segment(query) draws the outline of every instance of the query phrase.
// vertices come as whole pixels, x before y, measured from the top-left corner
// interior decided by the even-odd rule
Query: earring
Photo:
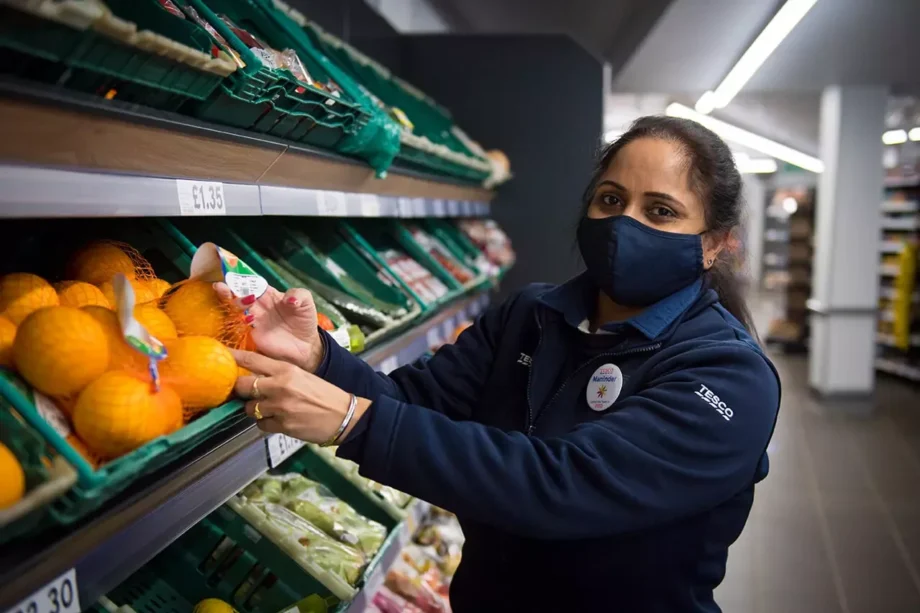
[[[708,265],[711,266],[713,265],[714,260],[715,259],[711,258],[709,259],[708,260]]]

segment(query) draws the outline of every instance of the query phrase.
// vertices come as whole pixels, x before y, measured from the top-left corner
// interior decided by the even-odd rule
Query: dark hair
[[[746,282],[740,271],[743,267],[741,243],[737,234],[743,217],[742,181],[730,149],[718,135],[696,122],[687,119],[664,116],[648,116],[637,119],[625,133],[601,151],[598,164],[583,197],[583,216],[591,202],[598,183],[611,162],[625,145],[642,138],[655,138],[677,143],[687,155],[690,186],[705,205],[706,231],[725,234],[729,244],[719,255],[716,262],[704,275],[705,283],[718,293],[722,305],[759,341],[744,295]]]

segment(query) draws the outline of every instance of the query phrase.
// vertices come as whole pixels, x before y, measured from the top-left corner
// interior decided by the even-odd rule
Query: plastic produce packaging
[[[465,284],[473,280],[475,274],[451,254],[449,250],[436,238],[415,224],[408,224],[406,227],[416,242],[455,279],[461,284]]]
[[[405,599],[425,613],[444,613],[450,611],[448,592],[450,583],[431,558],[420,546],[410,544],[404,549],[387,574],[385,581],[386,587]]]
[[[310,522],[330,536],[339,541],[357,548],[369,559],[378,551],[386,537],[387,532],[384,526],[357,513],[350,505],[339,499],[323,485],[296,473],[281,475],[267,475],[260,478],[245,488],[241,494],[250,502],[263,502],[279,503]]]
[[[507,268],[513,265],[516,257],[509,238],[494,220],[470,220],[458,220],[458,226],[477,247],[481,249],[492,262],[503,268]]]
[[[358,472],[359,468],[357,464],[334,455],[336,447],[315,447],[315,451],[342,474],[359,483],[366,489],[371,491],[376,495],[393,506],[402,509],[406,508],[413,499],[410,495],[362,476]]]
[[[283,550],[301,567],[323,583],[336,597],[347,600],[353,598],[355,591],[353,587],[360,577],[367,560],[363,553],[352,547],[334,539],[313,524],[282,505],[270,502],[252,502],[241,496],[236,496],[227,502],[230,507],[248,521],[253,527]]]
[[[403,252],[395,249],[386,249],[378,253],[390,268],[427,306],[437,302],[449,293],[448,287],[417,262]]]

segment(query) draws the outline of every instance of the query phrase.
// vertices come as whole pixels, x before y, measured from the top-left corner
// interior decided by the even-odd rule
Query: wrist
[[[339,442],[346,440],[355,426],[363,417],[370,408],[372,404],[371,400],[364,398],[358,397],[357,402],[356,409],[353,417],[343,433],[341,437],[339,437]]]
[[[318,332],[316,339],[311,342],[304,342],[305,346],[302,351],[303,358],[298,366],[302,369],[314,375],[322,364],[324,360],[326,352],[326,341],[325,336],[322,332]]]

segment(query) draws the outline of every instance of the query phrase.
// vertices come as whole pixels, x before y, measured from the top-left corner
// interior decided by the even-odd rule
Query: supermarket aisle
[[[771,475],[758,487],[751,518],[739,541],[730,549],[727,576],[716,597],[726,613],[915,613],[920,612],[920,390],[888,377],[879,380],[875,412],[867,417],[868,403],[818,401],[807,390],[807,357],[773,355],[785,386],[779,421],[771,446]]]

